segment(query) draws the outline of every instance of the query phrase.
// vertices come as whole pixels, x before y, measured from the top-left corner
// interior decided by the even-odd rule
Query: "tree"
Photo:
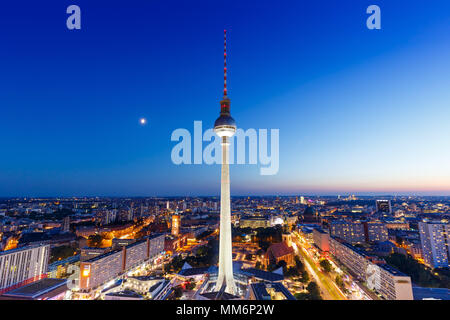
[[[284,271],[284,275],[287,277],[294,277],[299,275],[299,270],[298,272],[297,268],[293,267],[289,267],[289,269],[288,267],[285,273]]]
[[[88,243],[90,247],[100,247],[102,243],[103,239],[101,235],[97,234],[96,234],[88,237]]]
[[[341,290],[345,292],[347,291],[345,287],[345,284],[341,276],[339,275],[337,275],[335,279],[336,284]]]
[[[176,286],[178,287],[174,288],[173,295],[174,299],[178,299],[182,296],[183,292],[183,291],[180,286]]]
[[[296,267],[299,272],[303,272],[305,269],[304,265],[303,264],[298,256],[295,256],[295,261]]]
[[[307,289],[310,296],[311,300],[322,300],[320,293],[320,291],[318,285],[313,281],[312,281],[308,284]]]
[[[394,253],[385,258],[386,262],[390,265],[396,268],[400,271],[410,276],[411,276],[412,282],[416,283],[420,286],[427,287],[431,287],[450,288],[450,274],[438,269],[434,270],[434,273],[423,265],[418,262],[413,258],[410,255],[406,256],[398,253]]]
[[[325,259],[324,259],[320,261],[320,265],[323,270],[327,273],[330,273],[332,271],[332,267],[329,261]]]
[[[297,300],[309,300],[310,295],[307,293],[303,292],[301,293],[295,293],[294,296]]]
[[[77,252],[77,248],[70,246],[59,246],[51,249],[50,260],[49,262],[51,263],[56,261],[61,260],[74,256]]]
[[[306,283],[308,283],[310,279],[309,275],[307,271],[302,271],[301,276],[302,274],[301,281],[301,282]]]

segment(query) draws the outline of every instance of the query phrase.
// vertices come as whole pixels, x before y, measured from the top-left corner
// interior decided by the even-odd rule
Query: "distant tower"
[[[215,121],[214,128],[215,133],[222,139],[222,157],[221,180],[221,195],[220,218],[220,238],[219,261],[219,269],[215,291],[219,291],[225,284],[225,292],[232,294],[237,293],[233,275],[232,254],[231,221],[230,196],[229,158],[229,138],[234,135],[236,128],[235,120],[230,116],[230,100],[227,95],[226,74],[227,76],[226,54],[226,30],[224,30],[224,83],[223,98],[220,103],[221,109],[219,118]]]
[[[178,213],[178,208],[176,211],[176,214],[172,215],[172,227],[171,232],[173,236],[177,236],[179,235],[180,225],[180,216]]]
[[[134,207],[133,201],[130,205],[129,209],[128,214],[127,220],[130,221],[134,219],[134,210],[133,205]]]
[[[63,223],[62,232],[69,232],[70,230],[70,216],[68,216],[63,219]]]

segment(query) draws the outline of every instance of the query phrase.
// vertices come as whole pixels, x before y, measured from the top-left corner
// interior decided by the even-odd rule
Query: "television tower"
[[[219,118],[215,121],[214,128],[215,133],[221,138],[222,152],[221,183],[220,221],[220,237],[219,260],[219,267],[217,280],[215,290],[220,291],[225,285],[225,292],[232,294],[237,293],[233,275],[232,254],[231,220],[230,199],[229,155],[229,138],[234,135],[236,128],[235,120],[230,116],[230,100],[227,95],[227,90],[226,81],[227,75],[226,54],[226,30],[224,30],[224,80],[223,99],[220,101],[221,109]]]

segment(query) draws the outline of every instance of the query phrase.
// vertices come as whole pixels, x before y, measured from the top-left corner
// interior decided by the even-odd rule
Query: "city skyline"
[[[332,2],[326,7],[309,3],[274,4],[264,1],[242,4],[236,1],[221,3],[198,2],[194,7],[175,1],[168,4],[141,4],[137,7],[120,8],[103,0],[93,3],[79,1],[83,16],[83,28],[71,33],[63,26],[66,18],[64,6],[47,8],[32,3],[24,9],[18,4],[7,4],[9,15],[0,14],[2,43],[6,49],[0,52],[0,60],[9,62],[2,68],[0,103],[5,107],[0,122],[0,145],[5,155],[0,160],[0,197],[141,196],[201,196],[220,195],[218,165],[174,165],[170,158],[171,147],[170,134],[177,128],[193,129],[193,121],[202,120],[205,128],[212,127],[221,72],[220,63],[221,42],[216,37],[226,28],[232,35],[232,49],[228,55],[234,70],[229,85],[241,128],[275,128],[280,130],[280,169],[276,176],[260,176],[259,165],[230,165],[233,180],[231,196],[258,195],[346,195],[450,195],[450,151],[444,146],[450,137],[445,125],[449,115],[448,71],[450,4],[437,0],[434,5],[410,3],[406,15],[404,5],[382,1],[378,3],[383,11],[382,30],[368,30],[365,26],[367,3],[351,4]]]
[[[450,131],[448,127],[450,92],[450,1],[442,0],[424,3],[381,0],[353,3],[335,0],[325,2],[256,0],[128,1],[126,5],[103,0],[78,0],[48,5],[7,3],[0,12],[0,150],[0,301],[89,301],[93,303],[131,301],[181,316],[288,316],[308,305],[323,316],[322,308],[312,301],[374,301],[399,301],[450,300]]]

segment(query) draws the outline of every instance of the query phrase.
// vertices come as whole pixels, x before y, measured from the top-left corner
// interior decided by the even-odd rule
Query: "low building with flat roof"
[[[280,283],[265,283],[260,282],[260,283],[250,283],[249,298],[251,300],[297,300],[289,291],[289,290]]]
[[[0,296],[0,300],[62,300],[64,297],[66,291],[68,290],[67,285],[67,280],[65,279],[45,278],[29,284],[10,291]]]

